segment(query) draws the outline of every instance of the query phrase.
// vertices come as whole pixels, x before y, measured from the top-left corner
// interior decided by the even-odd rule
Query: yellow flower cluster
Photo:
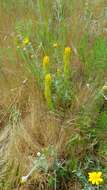
[[[43,61],[43,65],[48,65],[49,63],[49,56],[45,55],[47,56],[44,56]]]
[[[25,45],[29,44],[30,41],[28,37],[25,37],[23,40],[23,45]]]
[[[49,108],[53,108],[52,93],[52,77],[50,73],[50,60],[49,56],[45,55],[43,58],[43,68],[44,84],[44,95],[47,102]],[[63,69],[65,79],[68,79],[70,70],[70,63],[71,49],[70,47],[66,47],[64,51],[63,58],[63,63],[64,63],[63,68],[64,70]],[[60,80],[61,78],[61,73],[62,73],[60,69],[58,67],[57,69],[57,73],[56,71],[57,79]],[[59,46],[57,45],[59,44],[55,43],[54,42],[53,47],[57,48]]]
[[[48,73],[49,71],[49,56],[45,55],[47,56],[44,56],[43,61],[43,68],[44,74]]]
[[[48,107],[52,109],[53,106],[52,101],[52,96],[51,92],[52,80],[51,74],[46,74],[45,77],[45,86],[44,93],[46,101],[47,101]]]
[[[69,57],[71,53],[71,48],[70,47],[66,47],[64,51],[64,55],[67,57]]]
[[[49,87],[51,84],[52,79],[51,74],[46,74],[45,79],[46,85],[47,83]]]
[[[102,173],[103,172],[90,172],[88,173],[89,177],[89,182],[90,182],[94,185],[98,185],[103,182]]]
[[[64,74],[65,78],[68,78],[69,77],[70,65],[69,66],[70,61],[71,49],[70,47],[66,47],[64,51],[64,58],[63,56],[64,62]]]
[[[58,46],[58,43],[54,43],[53,46],[55,48],[59,47]]]

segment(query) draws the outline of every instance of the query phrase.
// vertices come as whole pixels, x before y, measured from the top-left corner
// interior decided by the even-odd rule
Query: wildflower
[[[28,176],[22,176],[21,180],[21,184],[23,184],[27,182],[28,178]]]
[[[40,157],[41,155],[40,151],[39,153],[38,151],[37,156]]]
[[[71,53],[71,48],[70,47],[66,47],[64,51],[65,56],[68,56],[69,57]]]
[[[44,56],[43,61],[43,65],[48,65],[49,63],[49,56],[45,55],[47,56]]]
[[[52,79],[51,74],[46,74],[45,77],[45,87],[44,92],[45,98],[49,107],[52,108],[53,107],[52,104],[52,96],[51,91]]]
[[[89,177],[89,182],[90,182],[94,185],[98,185],[103,182],[102,173],[103,172],[90,172],[88,173]]]
[[[55,48],[59,47],[58,46],[58,43],[54,43],[53,46]]]
[[[86,85],[88,89],[90,86],[90,84],[88,83]]]
[[[49,56],[44,56],[43,61],[43,70],[45,74],[49,72]]]
[[[47,83],[50,88],[51,84],[52,79],[51,74],[46,74],[45,79],[45,83],[47,86]]]
[[[23,40],[23,45],[26,45],[30,43],[28,42],[30,42],[28,37],[25,37]]]
[[[70,69],[69,65],[70,61],[71,49],[70,47],[66,47],[64,51],[64,58],[63,56],[64,62],[64,74],[65,78],[68,78]]]

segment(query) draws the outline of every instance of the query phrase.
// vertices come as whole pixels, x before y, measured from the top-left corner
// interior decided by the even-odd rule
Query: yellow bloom
[[[48,87],[51,83],[52,79],[51,74],[46,74],[45,79],[46,84],[48,84]]]
[[[58,46],[58,43],[54,43],[53,46],[55,48],[59,47]]]
[[[89,172],[88,174],[89,176],[89,180],[88,178],[89,182],[90,182],[94,185],[98,185],[103,182],[102,173],[103,172]]]
[[[64,51],[64,53],[66,56],[70,56],[71,52],[71,48],[70,47],[66,47]]]
[[[70,67],[70,62],[71,48],[70,47],[66,47],[64,51],[63,62],[64,60],[64,75],[66,79],[69,77]]]
[[[23,44],[26,45],[30,42],[28,37],[25,37],[23,40]]]
[[[21,180],[21,184],[23,184],[27,182],[28,178],[28,176],[22,176]]]
[[[52,79],[51,74],[46,74],[45,77],[45,87],[44,92],[45,98],[50,109],[51,108],[52,110],[53,106],[52,99],[51,87],[52,83]]]
[[[48,65],[49,63],[49,56],[44,56],[43,61],[43,65]]]
[[[43,61],[43,68],[44,74],[47,74],[49,71],[49,56],[44,56]]]

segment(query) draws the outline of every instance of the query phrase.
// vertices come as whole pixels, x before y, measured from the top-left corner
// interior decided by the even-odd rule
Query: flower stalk
[[[70,62],[71,48],[70,47],[66,47],[64,51],[63,61],[64,63],[64,78],[67,79],[69,78],[70,68]]]
[[[43,72],[45,76],[48,72],[49,74],[49,64],[50,60],[49,62],[49,56],[45,55],[47,56],[44,56],[43,61]]]
[[[44,92],[45,98],[47,102],[49,108],[52,109],[53,107],[52,98],[52,94],[51,90],[52,86],[52,79],[51,74],[46,74],[45,77],[45,87]]]

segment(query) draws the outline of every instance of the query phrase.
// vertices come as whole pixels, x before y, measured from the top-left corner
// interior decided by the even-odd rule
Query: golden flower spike
[[[64,57],[63,55],[64,65],[64,77],[67,78],[69,77],[70,65],[69,66],[70,61],[71,49],[70,47],[66,47],[64,51]]]
[[[47,74],[49,71],[49,56],[45,55],[47,56],[44,56],[43,61],[43,70],[44,74]]]
[[[46,74],[45,77],[45,87],[44,92],[45,98],[47,102],[49,108],[53,108],[52,99],[51,87],[52,85],[52,79],[51,74]]]

